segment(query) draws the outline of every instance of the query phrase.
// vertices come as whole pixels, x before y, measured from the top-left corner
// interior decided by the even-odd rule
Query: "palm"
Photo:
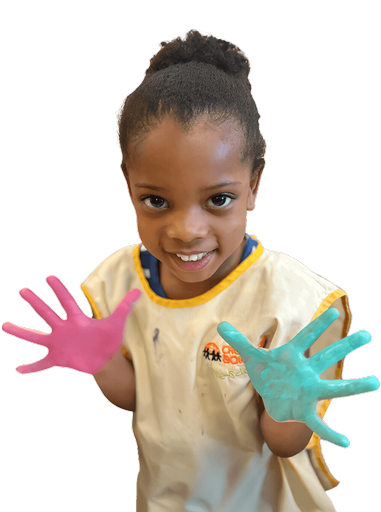
[[[373,377],[343,381],[329,381],[319,379],[321,373],[357,348],[369,342],[371,338],[368,332],[360,331],[337,342],[309,358],[304,357],[304,353],[340,314],[334,309],[329,309],[312,322],[288,343],[278,348],[269,351],[253,346],[243,335],[227,322],[220,323],[217,328],[219,333],[240,355],[245,364],[249,376],[256,390],[262,397],[267,412],[275,420],[281,422],[290,420],[301,421],[322,438],[340,446],[348,446],[349,442],[346,437],[332,430],[321,420],[316,411],[316,405],[319,400],[354,395],[377,389],[380,384],[377,378]]]
[[[80,309],[73,298],[58,278],[51,276],[47,280],[59,299],[67,314],[67,320],[63,320],[48,306],[32,292],[26,288],[19,293],[52,328],[52,332],[47,334],[19,327],[10,323],[5,323],[2,328],[5,332],[34,343],[45,346],[49,349],[48,355],[38,362],[16,368],[21,373],[29,373],[43,370],[55,366],[69,367],[87,373],[94,374],[101,370],[105,365],[121,347],[124,327],[126,319],[132,309],[132,303],[140,297],[140,291],[136,289],[129,291],[110,317],[98,320],[87,317]]]

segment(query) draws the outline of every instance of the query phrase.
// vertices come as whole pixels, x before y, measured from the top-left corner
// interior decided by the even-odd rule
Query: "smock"
[[[260,431],[258,405],[255,391],[241,358],[217,332],[217,325],[223,321],[229,322],[255,345],[265,346],[271,350],[288,342],[310,322],[330,307],[335,307],[341,315],[310,348],[311,355],[346,336],[349,330],[350,313],[345,292],[289,256],[266,249],[251,235],[256,242],[251,253],[226,277],[206,293],[189,299],[174,300],[159,296],[150,287],[141,262],[142,244],[124,247],[102,262],[81,286],[97,318],[104,318],[111,314],[129,290],[137,288],[142,292],[126,322],[123,338],[123,352],[133,361],[136,381],[136,409],[133,415],[133,431],[137,442],[140,466],[137,482],[137,512],[185,511],[190,512],[326,512],[335,510],[325,491],[338,484],[328,468],[321,453],[320,439],[314,434],[307,448],[291,458],[280,458],[273,454],[267,446]],[[321,379],[341,378],[342,361],[323,372]],[[318,412],[322,417],[330,401],[325,399],[318,404]]]

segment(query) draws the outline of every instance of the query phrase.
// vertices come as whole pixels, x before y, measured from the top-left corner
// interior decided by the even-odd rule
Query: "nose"
[[[189,243],[196,239],[205,237],[208,233],[207,213],[198,209],[190,209],[186,211],[179,211],[173,214],[167,228],[167,236],[172,239],[178,239],[185,243]]]

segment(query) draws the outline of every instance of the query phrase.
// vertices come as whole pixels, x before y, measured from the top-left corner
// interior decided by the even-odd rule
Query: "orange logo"
[[[203,352],[205,359],[207,359],[213,361],[221,361],[221,354],[219,349],[217,345],[216,344],[211,342],[206,345]]]
[[[222,356],[222,361],[227,364],[241,364],[243,363],[242,359],[236,351],[229,345],[226,345],[222,347],[223,357]]]
[[[218,361],[222,362],[226,364],[243,364],[243,361],[240,355],[229,345],[224,345],[222,348],[222,354],[218,346],[214,343],[210,341],[205,347],[203,352],[204,358],[213,361]],[[257,346],[259,347],[263,347],[266,341],[266,337],[266,335]]]
[[[227,364],[234,364],[243,363],[242,359],[236,351],[229,345],[224,345],[222,348],[222,355],[219,347],[215,343],[211,342],[206,345],[203,352],[206,359],[213,361],[221,361]]]

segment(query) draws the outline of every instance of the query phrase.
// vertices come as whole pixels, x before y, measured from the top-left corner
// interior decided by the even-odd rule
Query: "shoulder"
[[[264,249],[261,260],[262,272],[266,281],[274,283],[278,287],[287,289],[296,288],[301,288],[306,291],[308,290],[323,296],[339,288],[338,286],[311,270],[301,262],[290,256],[282,253]]]
[[[125,247],[117,251],[103,261],[87,278],[81,285],[81,289],[85,294],[92,308],[94,314],[96,318],[101,318],[110,315],[116,306],[132,286],[136,272],[134,264],[134,251],[136,251],[140,244]]]

